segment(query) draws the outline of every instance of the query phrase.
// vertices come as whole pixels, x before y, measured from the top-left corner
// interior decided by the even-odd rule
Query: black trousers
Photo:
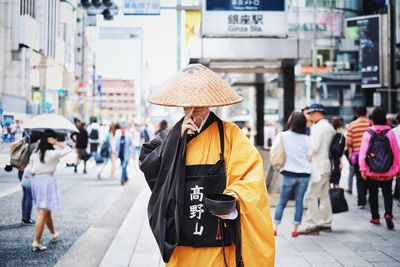
[[[400,200],[400,177],[397,177],[395,184],[395,187],[393,195],[394,198]]]
[[[366,196],[367,196],[368,188],[367,181],[366,181],[363,179],[362,178],[358,163],[354,166],[354,173],[356,177],[357,194],[358,204],[360,206],[365,206],[367,201]]]
[[[378,219],[380,218],[379,211],[379,202],[378,197],[379,191],[379,187],[381,187],[384,200],[385,215],[389,214],[392,218],[393,217],[392,212],[393,205],[392,188],[392,184],[393,180],[392,179],[388,181],[377,181],[368,179],[367,181],[369,193],[369,201],[371,214],[373,219]]]

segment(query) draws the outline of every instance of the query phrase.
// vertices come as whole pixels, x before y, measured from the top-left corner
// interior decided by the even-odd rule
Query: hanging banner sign
[[[203,7],[202,32],[203,36],[208,37],[254,37],[258,36],[279,37],[287,37],[287,31],[286,9],[285,0],[205,0]]]
[[[380,55],[381,51],[380,36],[381,32],[380,17],[379,15],[374,15],[370,16],[365,16],[346,19],[346,38],[353,40],[358,40],[360,44],[361,62],[362,88],[379,87],[382,85],[382,64]]]
[[[124,15],[159,15],[160,13],[160,0],[124,0],[123,5],[123,11]]]

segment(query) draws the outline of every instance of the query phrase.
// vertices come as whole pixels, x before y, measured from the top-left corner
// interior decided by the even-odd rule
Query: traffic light
[[[107,7],[111,7],[113,5],[113,1],[111,0],[103,0],[103,5]]]
[[[81,5],[85,8],[86,8],[90,7],[91,3],[91,1],[89,0],[81,0]]]
[[[92,0],[92,5],[98,8],[99,7],[102,5],[102,1],[100,0]]]
[[[104,9],[102,13],[104,20],[111,20],[113,19],[113,15],[111,13],[109,9]]]
[[[118,8],[116,4],[115,4],[113,0],[81,0],[81,6],[87,10],[87,14],[90,16],[103,15],[104,20],[112,20],[115,15],[118,14]]]

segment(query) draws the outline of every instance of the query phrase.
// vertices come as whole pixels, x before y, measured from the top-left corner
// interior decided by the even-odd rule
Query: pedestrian
[[[282,134],[284,150],[286,156],[284,165],[281,170],[281,192],[280,199],[275,211],[275,229],[274,234],[276,235],[278,231],[278,226],[280,225],[283,213],[289,199],[291,193],[294,192],[295,196],[295,209],[293,230],[291,233],[292,237],[298,237],[298,227],[301,223],[303,212],[303,203],[304,197],[308,184],[311,173],[310,159],[308,158],[309,144],[310,139],[306,132],[306,118],[301,112],[293,112],[288,121],[288,130]]]
[[[26,187],[22,187],[23,195],[21,205],[22,216],[21,223],[23,225],[35,225],[35,220],[31,219],[32,205],[32,195],[31,188]],[[36,131],[32,131],[29,136],[27,136],[22,139],[10,144],[10,151],[13,151],[16,147],[18,145],[22,142],[29,142],[29,155],[31,155],[37,147],[42,134]],[[18,169],[18,178],[21,183],[23,177],[24,169]]]
[[[120,127],[121,126],[117,123],[115,123],[111,125],[110,136],[111,154],[111,178],[115,178],[115,168],[117,157],[116,151],[116,147],[115,140],[116,142],[117,131],[119,131]]]
[[[386,117],[386,112],[381,108],[375,108],[372,114],[373,125],[363,134],[359,156],[359,163],[362,179],[366,181],[368,189],[371,217],[370,222],[373,224],[380,224],[380,220],[378,198],[379,187],[382,188],[385,212],[384,216],[386,223],[388,229],[394,229],[392,209],[393,204],[392,191],[392,186],[393,178],[400,173],[400,153],[397,141],[394,133],[387,124]]]
[[[329,155],[331,163],[331,178],[330,182],[334,185],[335,188],[339,188],[339,184],[341,176],[342,166],[342,159],[344,152],[346,141],[345,137],[346,133],[344,126],[343,120],[342,118],[334,117],[331,122],[332,125],[336,132],[334,136],[330,145]]]
[[[268,151],[270,150],[273,142],[275,138],[277,133],[277,129],[276,128],[272,122],[267,122],[265,127],[264,128],[264,149]]]
[[[326,110],[324,106],[320,104],[312,104],[309,109],[308,113],[313,124],[310,136],[310,156],[312,160],[311,165],[312,170],[307,198],[308,209],[306,215],[306,228],[298,233],[301,234],[319,234],[319,231],[331,232],[332,214],[331,204],[329,194],[331,167],[329,156],[329,150],[335,132],[329,121],[325,118]]]
[[[301,110],[302,114],[306,117],[307,123],[306,131],[307,135],[310,135],[310,131],[312,124],[309,114],[308,115],[309,109],[310,107],[307,106]]]
[[[131,136],[134,148],[134,160],[136,161],[139,157],[141,147],[144,141],[144,140],[142,137],[142,133],[140,129],[140,125],[136,123],[135,122],[133,129],[132,127]]]
[[[93,117],[95,118],[92,118],[92,121],[88,127],[87,126],[88,139],[90,150],[90,155],[94,157],[97,154],[98,148],[100,141],[100,126],[97,122],[97,118]]]
[[[359,168],[358,160],[361,143],[362,137],[365,132],[369,128],[370,124],[369,120],[367,116],[367,109],[363,106],[361,106],[356,108],[355,112],[357,117],[355,121],[351,122],[348,128],[346,139],[346,144],[350,160],[350,163],[353,167],[356,178],[357,194],[357,204],[360,209],[364,209],[366,204],[367,188],[367,183],[362,179],[361,174]]]
[[[155,135],[159,135],[161,132],[165,131],[168,127],[168,122],[165,120],[163,120],[159,123],[158,128],[155,132]]]
[[[121,185],[124,185],[128,180],[128,174],[127,169],[128,165],[133,153],[134,149],[132,141],[132,137],[127,133],[125,125],[121,125],[120,132],[120,133],[116,138],[116,153],[119,159],[120,159],[122,171],[121,178]]]
[[[150,140],[149,132],[148,130],[148,126],[146,123],[143,128],[140,132],[140,136],[142,141],[142,143],[147,142]]]
[[[47,249],[41,242],[44,227],[46,224],[51,234],[51,241],[55,242],[59,239],[59,235],[54,226],[52,218],[52,212],[60,208],[60,197],[58,185],[54,175],[54,173],[61,158],[69,153],[72,150],[64,144],[57,141],[57,134],[51,130],[46,130],[41,137],[38,147],[30,157],[29,165],[29,169],[33,177],[31,186],[33,202],[38,211],[35,230],[35,237],[33,243],[32,242],[33,251],[41,251]]]
[[[75,143],[76,156],[76,160],[74,166],[74,172],[77,173],[77,169],[81,161],[82,160],[83,160],[84,166],[83,173],[86,174],[87,172],[86,166],[87,164],[87,160],[89,159],[87,151],[88,142],[89,136],[88,138],[88,133],[84,127],[84,123],[77,119],[76,118],[75,123],[75,124],[79,132],[77,133],[72,134],[71,137]]]
[[[163,259],[169,267],[184,266],[220,267],[225,266],[273,266],[275,250],[272,221],[270,216],[269,201],[264,178],[263,161],[259,153],[239,127],[230,122],[221,121],[208,107],[236,104],[242,100],[225,81],[212,71],[200,64],[194,64],[186,67],[167,82],[161,85],[161,89],[148,99],[152,104],[183,107],[185,116],[175,124],[163,140],[159,135],[153,140],[143,145],[140,160],[140,167],[144,174],[152,193],[149,202],[148,212],[150,225],[159,246]],[[224,215],[214,215],[205,208],[205,199],[211,195],[223,193],[237,202],[237,206]],[[236,246],[232,246],[232,239],[236,242]],[[229,233],[227,227],[232,230],[234,234]]]
[[[398,200],[398,206],[400,206],[400,175],[396,177],[395,185],[395,189],[393,194],[393,198],[397,200]],[[393,129],[394,132],[398,143],[399,149],[400,147],[400,114],[398,115],[397,116],[397,127]]]
[[[103,163],[101,165],[98,169],[97,176],[98,179],[101,179],[101,176],[104,169],[107,165],[110,160],[110,159],[112,156],[111,137],[111,132],[112,128],[110,126],[109,131],[106,135],[101,145],[100,154],[101,158],[103,159]]]

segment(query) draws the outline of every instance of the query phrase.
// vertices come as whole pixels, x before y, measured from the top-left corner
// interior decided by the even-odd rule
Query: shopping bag
[[[270,151],[270,159],[271,165],[279,169],[283,167],[285,163],[286,157],[283,140],[283,132],[280,132],[276,137],[273,142]]]
[[[31,189],[31,184],[33,177],[32,173],[29,171],[25,170],[22,177],[21,181],[21,185],[22,187],[27,189]]]
[[[342,188],[331,188],[329,191],[330,198],[331,202],[332,209],[332,213],[339,213],[348,211],[348,206],[347,202],[345,198],[344,191]]]

